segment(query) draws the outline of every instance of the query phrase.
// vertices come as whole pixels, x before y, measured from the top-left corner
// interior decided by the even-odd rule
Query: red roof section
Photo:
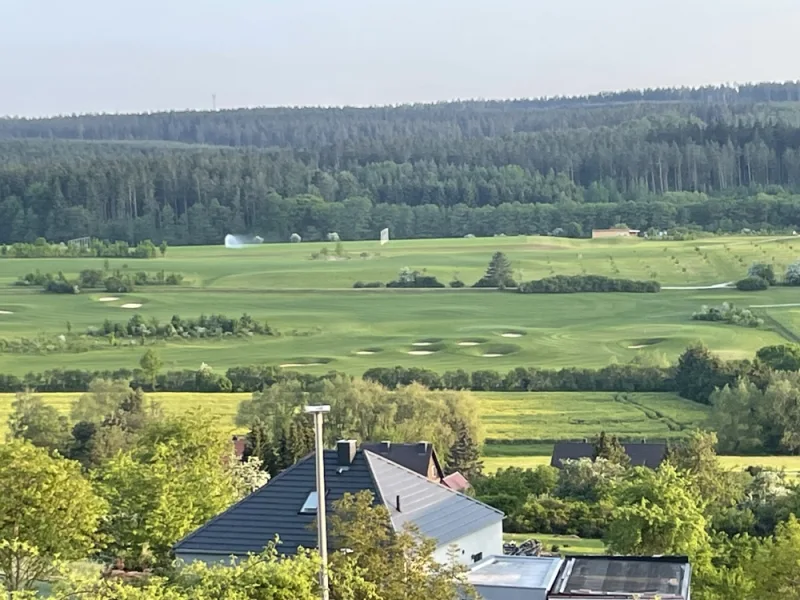
[[[470,484],[468,480],[462,475],[458,472],[452,474],[445,477],[442,481],[443,484],[452,490],[461,492],[469,488]]]

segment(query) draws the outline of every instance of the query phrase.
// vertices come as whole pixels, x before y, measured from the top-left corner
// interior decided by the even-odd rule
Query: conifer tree
[[[505,254],[501,252],[495,252],[492,257],[485,274],[473,287],[496,287],[501,289],[511,287],[516,287],[517,284],[513,277],[511,262]]]
[[[594,448],[593,459],[602,458],[612,463],[623,465],[629,464],[630,460],[623,446],[619,441],[617,437],[612,435],[608,436],[605,432],[601,432],[594,444]]]
[[[476,477],[482,473],[483,465],[480,459],[480,451],[477,443],[473,438],[466,424],[462,421],[458,421],[455,427],[456,435],[456,440],[449,449],[447,465],[447,472],[450,474],[458,472],[468,479]]]

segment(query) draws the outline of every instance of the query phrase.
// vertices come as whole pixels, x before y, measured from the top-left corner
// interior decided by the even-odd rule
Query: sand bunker
[[[373,351],[357,351],[356,354],[359,355],[373,355],[376,353]]]
[[[483,356],[481,357],[486,357],[490,358],[506,356],[504,354],[496,353],[485,353],[481,355]]]
[[[466,346],[464,347],[471,346],[475,346],[480,345],[480,342],[464,341],[466,342],[460,342],[459,341],[458,346]]]
[[[649,345],[644,344],[641,344],[637,345],[630,345],[626,348],[631,349],[641,349],[646,347]]]
[[[305,363],[285,363],[280,365],[281,368],[293,368],[313,366],[320,366],[326,363],[316,362],[307,362]]]
[[[142,304],[138,303],[128,303],[120,306],[120,308],[127,309],[137,309],[142,307]]]
[[[419,347],[424,347],[431,346],[432,344],[432,342],[416,342],[412,343],[412,346]]]
[[[4,310],[0,310],[0,315],[10,315],[14,313],[11,311]]]
[[[507,332],[500,335],[503,337],[506,338],[518,338],[522,337],[522,333]]]
[[[103,297],[98,299],[99,302],[110,302],[117,301],[120,299],[117,297]]]
[[[407,354],[415,356],[419,356],[430,355],[434,353],[433,351],[425,350],[419,350],[417,351],[409,351]]]

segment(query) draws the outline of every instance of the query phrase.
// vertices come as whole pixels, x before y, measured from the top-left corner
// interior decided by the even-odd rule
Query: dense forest
[[[86,236],[136,243],[145,239],[180,244],[220,243],[226,233],[254,233],[268,240],[288,240],[292,232],[312,241],[336,230],[342,239],[374,238],[384,226],[400,238],[507,234],[587,234],[593,228],[623,223],[640,229],[690,227],[719,231],[796,229],[800,224],[800,83],[634,91],[583,97],[506,101],[481,101],[370,108],[288,108],[147,114],[67,116],[48,119],[0,119],[0,243],[29,241],[41,236],[57,241]]]

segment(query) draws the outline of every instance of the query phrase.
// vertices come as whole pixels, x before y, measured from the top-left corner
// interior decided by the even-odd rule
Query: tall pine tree
[[[481,288],[484,287],[491,287],[502,288],[517,287],[517,283],[513,278],[511,262],[505,254],[501,252],[495,252],[492,257],[485,274],[473,287]]]
[[[482,473],[483,465],[480,459],[480,451],[477,443],[473,438],[469,429],[464,421],[457,421],[455,428],[457,438],[449,450],[446,472],[450,474],[458,472],[468,479],[478,476]]]
[[[625,466],[629,464],[630,459],[621,443],[616,436],[608,436],[605,432],[601,432],[600,436],[595,441],[594,446],[593,459],[603,458],[609,462]]]

